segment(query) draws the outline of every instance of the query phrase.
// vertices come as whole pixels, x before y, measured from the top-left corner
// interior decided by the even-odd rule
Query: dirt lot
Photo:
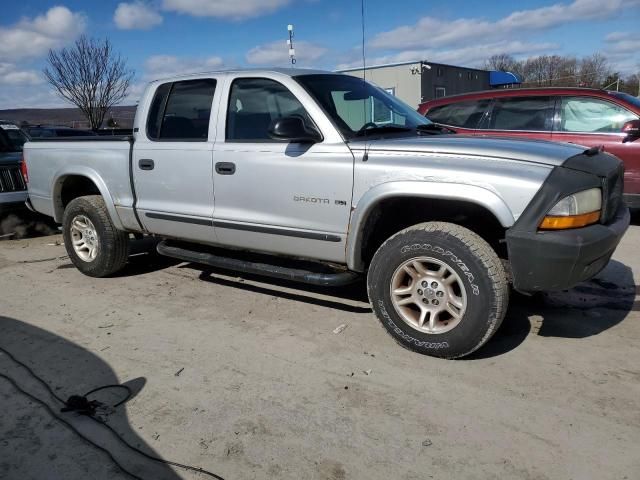
[[[130,443],[163,458],[206,468],[226,479],[475,479],[502,478],[535,479],[640,479],[640,228],[632,226],[610,265],[594,280],[569,291],[533,298],[514,296],[505,322],[495,338],[473,358],[457,361],[437,360],[404,350],[391,339],[370,312],[361,286],[329,291],[251,277],[241,277],[144,254],[133,256],[125,272],[114,279],[91,279],[72,268],[58,236],[0,242],[0,345],[28,364],[64,398],[106,384],[125,382],[138,394],[107,419]],[[39,404],[0,377],[0,479],[129,479],[104,452],[80,439]],[[119,463],[146,480],[208,477],[179,469],[171,470],[128,451],[99,424],[68,414],[64,418],[90,439],[108,449]],[[57,410],[61,407],[28,372],[0,353],[0,372],[11,377],[25,390]],[[100,399],[112,401],[118,392],[102,392]],[[342,324],[348,327],[336,335],[333,330]],[[149,245],[137,244],[139,252]]]

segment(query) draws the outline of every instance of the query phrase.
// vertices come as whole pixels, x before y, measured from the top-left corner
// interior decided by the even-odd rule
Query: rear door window
[[[166,83],[159,86],[156,90],[147,118],[147,134],[150,139],[158,139],[159,137],[165,107],[172,84],[170,83]]]
[[[562,97],[561,100],[559,132],[609,133],[620,133],[623,125],[630,120],[638,119],[638,116],[622,107],[605,100],[595,98],[583,97]]]
[[[158,87],[150,108],[147,123],[147,134],[151,139],[162,140],[189,141],[207,141],[212,104],[216,86],[216,79],[198,79],[177,82],[170,84],[164,84]]]
[[[435,107],[427,112],[426,117],[430,120],[436,123],[464,128],[473,129],[477,127],[490,102],[489,99],[478,100],[461,102]]]
[[[533,131],[551,132],[552,128],[552,124],[554,108],[554,102],[552,97],[548,96],[541,96],[539,97],[524,97],[496,98],[494,104],[488,123],[488,128],[492,130]]]

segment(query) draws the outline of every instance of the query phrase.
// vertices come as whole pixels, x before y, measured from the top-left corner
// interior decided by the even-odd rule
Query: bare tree
[[[614,81],[614,79],[607,82],[607,79],[613,75],[618,76],[611,69],[607,58],[598,52],[580,59],[573,56],[545,55],[530,57],[525,60],[517,61],[509,54],[499,54],[489,57],[485,63],[485,68],[490,69],[509,71],[516,73],[521,77],[523,86],[583,86],[601,88]],[[631,90],[637,85],[637,81],[632,75],[620,82],[621,86],[626,83],[630,84],[626,89]]]
[[[582,59],[579,70],[581,86],[592,87],[598,88],[602,87],[604,82],[611,72],[608,61],[605,56],[599,53],[595,53],[589,57]]]
[[[100,128],[109,109],[124,99],[133,78],[133,72],[127,68],[126,62],[120,55],[115,53],[109,40],[99,41],[95,39],[90,39],[83,35],[75,43],[72,47],[64,48],[59,51],[50,50],[48,56],[48,65],[43,71],[49,83],[55,88],[58,95],[77,106],[88,119],[91,129],[96,129]]]
[[[523,64],[522,68],[524,83],[539,86],[544,85],[548,80],[546,64],[546,56],[540,56],[538,57],[532,57],[527,59]]]
[[[624,81],[622,90],[634,96],[640,97],[640,66],[638,74],[632,74],[628,75]]]
[[[516,61],[514,57],[508,54],[502,53],[504,54],[497,54],[493,55],[486,60],[485,65],[485,69],[489,70],[493,70],[509,72],[513,73],[517,66],[519,62]]]

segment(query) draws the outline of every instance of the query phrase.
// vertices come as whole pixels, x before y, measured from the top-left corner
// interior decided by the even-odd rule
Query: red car
[[[625,200],[630,207],[640,208],[640,99],[621,92],[582,88],[516,88],[476,92],[437,99],[421,104],[418,111],[434,122],[448,127],[461,134],[517,137],[574,143],[589,147],[602,146],[604,150],[619,157],[625,164]]]

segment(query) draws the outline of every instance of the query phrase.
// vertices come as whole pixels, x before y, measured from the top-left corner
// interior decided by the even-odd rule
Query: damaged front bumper
[[[630,223],[629,209],[621,206],[612,222],[606,225],[598,224],[572,230],[528,232],[507,232],[507,243],[514,288],[519,291],[526,292],[562,290],[570,288],[582,281],[588,280],[596,275],[606,266]]]

